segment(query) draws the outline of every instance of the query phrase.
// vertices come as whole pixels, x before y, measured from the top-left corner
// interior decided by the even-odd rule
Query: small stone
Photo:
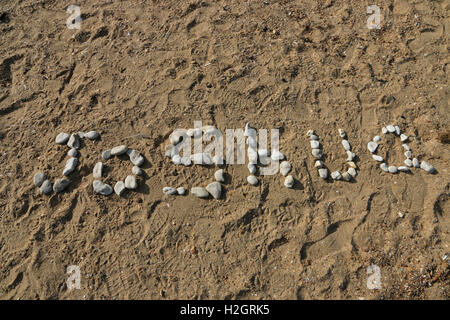
[[[395,132],[399,137],[401,135],[401,131],[399,126],[397,124],[395,127]]]
[[[101,162],[97,162],[94,167],[93,170],[93,177],[97,179],[102,177],[103,163]]]
[[[56,180],[53,186],[53,191],[56,193],[62,192],[70,183],[70,181],[69,180],[65,178],[61,178]]]
[[[328,170],[326,168],[322,168],[318,170],[319,176],[323,179],[327,179],[328,175]]]
[[[258,152],[258,156],[261,157],[268,157],[270,156],[270,152],[266,149],[259,149]]]
[[[341,142],[343,146],[346,151],[350,151],[351,149],[351,147],[348,141],[349,140],[342,140]]]
[[[404,217],[404,214],[402,212],[398,212],[399,217],[402,218]]]
[[[50,181],[49,180],[45,180],[40,187],[40,193],[46,195],[51,193],[52,191],[52,185]]]
[[[194,187],[192,188],[191,189],[191,193],[200,198],[206,198],[210,195],[209,194],[205,188],[201,187]]]
[[[287,176],[289,172],[290,172],[292,168],[291,164],[287,161],[282,161],[280,165],[280,172],[283,176]]]
[[[322,161],[318,160],[315,161],[315,166],[316,168],[320,168],[324,167],[324,165]]]
[[[178,194],[179,195],[183,195],[187,192],[186,191],[184,187],[180,187],[176,189]]]
[[[385,134],[388,132],[387,128],[385,127],[382,128],[382,133]]]
[[[66,164],[64,169],[63,170],[63,175],[67,176],[74,171],[78,163],[78,159],[76,158],[70,158],[70,159],[66,161]]]
[[[129,156],[131,162],[136,166],[141,166],[144,162],[145,161],[143,156],[138,151],[134,150],[132,150]]]
[[[124,183],[123,181],[120,181],[116,182],[116,183],[114,187],[114,192],[119,196],[121,196],[123,192],[124,192],[126,188]]]
[[[357,169],[355,168],[357,168],[356,164],[352,161],[350,161],[346,163],[350,166],[349,167]]]
[[[167,195],[173,195],[177,194],[177,190],[175,188],[171,187],[164,187],[163,189],[163,193]]]
[[[272,152],[271,159],[275,161],[279,161],[284,160],[285,157],[284,154],[277,150]]]
[[[380,163],[380,167],[383,171],[388,172],[389,172],[388,165],[386,163],[382,163],[381,165]]]
[[[344,172],[342,175],[342,179],[345,181],[347,181],[347,182],[351,180],[352,177],[351,176],[348,172]]]
[[[417,158],[413,158],[412,162],[414,167],[417,168],[421,167],[420,166],[419,160]]]
[[[389,166],[388,169],[389,172],[394,174],[398,172],[398,168],[395,166]]]
[[[306,134],[308,136],[314,135],[315,134],[314,130],[308,130]]]
[[[134,176],[128,175],[125,180],[125,187],[128,189],[134,190],[135,189],[138,187],[136,179]]]
[[[340,180],[342,177],[341,173],[339,171],[335,171],[331,173],[331,178],[334,180]]]
[[[311,151],[313,156],[318,159],[320,159],[322,157],[323,153],[321,149],[312,149],[312,151]]]
[[[257,178],[253,175],[251,175],[247,177],[247,180],[249,184],[256,186],[259,182]]]
[[[319,141],[315,140],[310,140],[310,145],[312,149],[318,149],[320,148],[320,144]]]
[[[420,164],[420,168],[424,170],[429,173],[433,173],[435,170],[435,169],[432,165],[425,161],[422,161]]]
[[[85,137],[85,133],[81,131],[80,131],[77,133],[80,139],[83,139]]]
[[[388,132],[393,133],[396,131],[395,127],[393,125],[389,125],[386,127]]]
[[[355,168],[349,168],[347,171],[347,172],[351,177],[355,178],[357,176],[357,172]]]
[[[224,182],[225,180],[224,173],[223,169],[221,169],[217,170],[214,174],[214,177],[216,181],[220,182]]]
[[[412,155],[411,151],[407,151],[406,150],[405,155],[409,160],[412,156]]]
[[[318,136],[317,136],[313,134],[314,135],[309,136],[310,140],[318,140],[319,139]]]
[[[253,174],[256,172],[256,165],[249,163],[248,166],[247,166],[250,173]]]
[[[399,166],[398,169],[398,171],[407,172],[411,171],[410,170],[407,166]]]
[[[384,158],[378,155],[372,155],[372,158],[377,161],[382,162],[384,161]]]
[[[125,154],[126,153],[128,149],[127,146],[123,145],[119,145],[121,146],[117,146],[111,149],[110,153],[112,156]]]
[[[404,144],[402,144],[402,146],[406,151],[410,151],[411,150],[409,146],[410,145]]]
[[[77,157],[78,153],[78,151],[74,148],[73,148],[69,150],[67,154],[68,156],[73,157]]]
[[[293,175],[289,175],[285,178],[284,185],[284,186],[288,188],[292,188],[294,186],[294,182],[295,182],[293,177],[291,176]]]
[[[95,192],[102,195],[109,195],[113,192],[113,188],[110,185],[106,184],[99,180],[94,180],[93,183],[93,188],[94,192]]]
[[[257,142],[256,138],[250,136],[250,137],[247,138],[247,143],[249,147],[256,149],[257,147]]]
[[[258,160],[258,154],[256,149],[254,148],[249,147],[248,150],[248,155],[249,163],[253,164],[257,164]]]
[[[66,144],[68,142],[70,135],[66,133],[62,132],[57,135],[55,139],[55,143],[60,144]]]
[[[367,146],[369,151],[372,153],[375,152],[378,146],[378,144],[376,142],[372,141],[370,141]]]
[[[178,131],[179,130],[172,132],[171,136],[170,134],[169,140],[172,145],[176,145],[183,141],[187,135],[187,133],[186,132]]]
[[[46,179],[45,173],[39,172],[35,174],[33,178],[34,184],[36,187],[40,187]]]
[[[101,154],[103,155],[101,155],[104,160],[107,160],[111,158],[111,150],[109,149],[107,150],[106,150]]]
[[[132,173],[136,175],[140,176],[144,173],[143,172],[141,168],[137,166],[133,166],[132,169]]]
[[[408,167],[412,167],[413,165],[413,163],[411,159],[407,159],[404,161],[405,165],[407,165]]]
[[[404,134],[401,134],[400,137],[402,142],[406,142],[404,141],[408,140],[408,136]]]
[[[206,188],[207,191],[216,199],[220,199],[222,191],[222,187],[220,183],[218,182],[213,182],[209,184],[208,184]]]
[[[78,149],[80,148],[80,142],[78,134],[74,133],[72,134],[71,134],[69,139],[67,143],[68,147]]]
[[[347,157],[346,161],[351,161],[355,158],[356,154],[350,151],[346,151],[348,157]]]
[[[249,123],[246,123],[244,132],[244,136],[252,136],[255,132],[256,134],[256,130],[255,129],[251,127]]]
[[[372,141],[377,143],[381,141],[381,137],[377,135],[376,137],[375,135]]]
[[[176,154],[174,155],[173,155],[171,160],[173,161],[171,162],[177,165],[179,165],[181,163],[181,159],[180,155]]]
[[[346,139],[346,134],[344,130],[342,129],[338,129],[338,130],[340,137],[344,139],[345,137]]]
[[[97,139],[99,137],[99,133],[96,131],[90,131],[84,135],[87,138],[91,140]]]

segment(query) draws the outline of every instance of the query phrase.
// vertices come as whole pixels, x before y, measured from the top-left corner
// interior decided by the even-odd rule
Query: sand
[[[372,3],[357,0],[299,1],[156,1],[79,1],[83,20],[79,30],[66,27],[68,1],[0,0],[0,299],[450,299],[448,260],[450,212],[448,69],[449,1],[399,0],[377,2],[382,12],[381,30],[368,30],[366,7]],[[163,154],[170,133],[177,128],[191,128],[195,119],[220,129],[243,128],[248,121],[256,128],[280,128],[280,148],[293,166],[292,175],[299,181],[293,189],[284,188],[282,175],[262,176],[257,187],[247,185],[247,165],[227,165],[224,199],[200,199],[193,196],[167,196],[162,193],[163,186],[204,186],[213,181],[215,168],[174,166]],[[146,159],[137,191],[108,197],[94,194],[92,171],[103,150],[123,144],[142,152]],[[382,172],[367,150],[367,142],[381,132],[382,125],[398,124],[411,139],[412,154],[433,164],[438,173],[433,175],[417,169],[410,174],[389,174]],[[83,142],[78,170],[70,176],[73,182],[64,193],[41,196],[32,181],[34,173],[44,170],[53,180],[61,177],[68,148],[53,143],[57,133],[98,130],[102,139]],[[313,128],[321,138],[328,167],[339,171],[345,159],[337,129],[344,128],[357,157],[358,175],[353,183],[324,181],[318,176],[305,132]],[[106,181],[112,184],[130,174],[132,165],[120,157],[105,161]],[[404,160],[400,139],[386,138],[379,151],[399,166]],[[81,273],[81,289],[68,290],[66,269],[77,264]],[[367,268],[373,264],[379,267],[381,288],[369,290]]]

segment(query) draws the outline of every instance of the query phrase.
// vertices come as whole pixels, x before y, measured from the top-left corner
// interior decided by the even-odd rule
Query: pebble
[[[424,170],[429,173],[431,173],[435,171],[435,169],[432,165],[425,161],[422,161],[420,164],[420,168]]]
[[[347,182],[351,180],[351,178],[352,178],[348,172],[344,172],[342,175],[342,179],[345,181],[347,181]]]
[[[380,167],[383,171],[388,172],[389,171],[388,166],[386,163],[382,163],[381,165],[380,163]]]
[[[171,159],[173,161],[171,162],[177,165],[181,163],[181,159],[180,155],[176,154],[174,155],[173,155]]]
[[[258,152],[258,156],[261,157],[268,157],[270,156],[270,152],[266,149],[259,149]]]
[[[63,175],[67,176],[74,171],[78,163],[78,159],[76,158],[70,158],[70,159],[66,161],[66,164],[64,169],[63,170]]]
[[[397,173],[398,169],[396,166],[389,166],[388,169],[389,172],[392,173]]]
[[[405,155],[408,159],[410,159],[412,155],[411,151],[407,151],[406,150]]]
[[[256,149],[254,148],[249,147],[248,150],[248,154],[249,162],[252,164],[257,164],[258,160],[258,154]]]
[[[187,133],[179,131],[175,131],[170,135],[169,140],[172,145],[176,145],[181,142],[182,142],[184,138],[187,134]]]
[[[408,167],[412,167],[413,165],[413,163],[411,159],[407,159],[404,161],[405,165],[407,165]]]
[[[372,153],[375,152],[378,146],[378,144],[376,142],[372,141],[370,141],[367,146],[369,151]]]
[[[322,168],[318,170],[319,176],[323,179],[327,179],[328,175],[328,170],[326,168]]]
[[[282,161],[280,165],[280,172],[283,176],[287,176],[289,172],[290,172],[292,168],[291,164],[287,161]]]
[[[346,138],[346,134],[344,130],[342,129],[338,129],[339,134],[341,138]]]
[[[401,131],[399,126],[397,124],[395,127],[395,132],[399,137],[401,135]]]
[[[347,157],[346,161],[351,161],[355,158],[356,154],[350,151],[346,151],[348,157]]]
[[[53,191],[56,193],[62,192],[70,183],[70,181],[69,180],[65,178],[61,178],[56,180],[53,186]]]
[[[253,174],[256,172],[256,165],[249,163],[248,166],[247,166],[250,173]]]
[[[134,165],[139,167],[140,166],[144,163],[144,157],[140,154],[141,153],[135,150],[132,150],[130,154],[129,155],[130,160]]]
[[[382,133],[385,134],[388,132],[387,128],[385,127],[382,128]]]
[[[393,133],[396,131],[395,127],[392,125],[388,125],[386,128],[388,132]]]
[[[76,134],[78,134],[79,138],[83,139],[85,137],[85,133],[81,131],[80,131]]]
[[[404,144],[402,144],[402,146],[405,150],[410,151],[411,150],[409,146],[410,145]]]
[[[401,134],[400,137],[402,142],[406,142],[404,141],[408,140],[408,136],[404,134]]]
[[[249,147],[254,148],[256,149],[257,147],[257,141],[253,136],[252,138],[251,136],[247,138],[247,143]]]
[[[398,170],[404,172],[408,172],[411,170],[406,166],[400,166],[399,165]]]
[[[121,196],[123,192],[124,192],[126,188],[124,183],[123,181],[120,181],[116,182],[116,183],[114,187],[114,192],[119,196]]]
[[[346,151],[350,151],[351,149],[351,147],[348,141],[349,140],[342,140],[342,142],[341,142],[343,146]]]
[[[96,131],[89,131],[88,133],[84,134],[85,137],[91,140],[93,140],[99,137],[99,133]]]
[[[217,170],[214,174],[214,177],[216,181],[220,182],[224,182],[225,180],[224,173],[223,169],[221,169]]]
[[[34,184],[36,187],[40,187],[46,179],[45,173],[39,172],[35,174],[33,178]]]
[[[346,163],[350,166],[349,167],[357,169],[355,168],[357,168],[356,164],[352,161],[350,161]]]
[[[192,188],[191,189],[191,193],[200,198],[206,198],[210,195],[209,194],[205,188],[201,187],[194,187]]]
[[[74,148],[73,148],[69,150],[67,154],[68,156],[73,157],[77,157],[78,153],[78,151]]]
[[[312,151],[311,151],[313,156],[318,159],[320,159],[321,158],[323,154],[321,149],[312,149]]]
[[[310,140],[318,140],[318,136],[317,136],[313,134],[314,135],[309,136]]]
[[[177,190],[175,188],[171,187],[164,187],[163,189],[163,193],[167,195],[173,195],[177,194]]]
[[[294,182],[295,182],[293,177],[291,176],[293,175],[289,175],[285,178],[284,185],[284,186],[288,188],[292,188],[294,186]]]
[[[378,155],[372,155],[372,158],[377,161],[382,162],[384,161],[384,158]]]
[[[79,149],[80,147],[80,143],[79,136],[77,134],[73,133],[74,134],[71,134],[69,139],[67,143],[67,145],[71,148]]]
[[[99,180],[94,180],[93,182],[93,186],[94,192],[98,193],[99,194],[106,195],[106,196],[111,194],[113,192],[113,188],[110,185],[106,184]]]
[[[93,170],[93,177],[97,179],[97,178],[101,178],[102,177],[103,163],[101,162],[97,162],[94,167]]]
[[[50,181],[49,180],[45,180],[40,187],[40,193],[43,194],[50,194],[52,191],[52,185]]]
[[[347,172],[351,177],[355,178],[357,176],[357,172],[355,168],[349,168],[347,171]]]
[[[218,182],[212,182],[206,186],[206,190],[216,199],[220,199],[222,192],[222,187],[220,183]]]
[[[272,153],[271,158],[272,160],[277,161],[284,160],[285,157],[284,154],[277,150]]]
[[[324,167],[324,165],[322,161],[318,160],[315,161],[315,166],[316,168],[320,168]]]
[[[186,191],[184,187],[180,187],[176,189],[178,194],[179,195],[183,195],[187,192]]]
[[[68,142],[70,135],[66,133],[62,132],[63,133],[60,133],[56,136],[55,141],[56,144],[66,144]]]
[[[134,176],[128,175],[125,180],[125,187],[128,189],[132,189],[132,190],[136,189],[138,185],[137,184],[136,178]]]
[[[340,180],[342,177],[341,173],[339,171],[335,171],[331,173],[331,178],[334,180]]]
[[[121,146],[117,146],[111,149],[110,153],[112,156],[125,154],[126,153],[128,149],[127,146],[123,145],[119,145]]]
[[[412,162],[414,167],[417,168],[421,167],[420,166],[419,160],[417,158],[413,158]]]
[[[140,176],[144,173],[143,172],[141,168],[137,166],[133,166],[132,169],[132,173],[136,175]]]
[[[377,143],[381,141],[381,137],[377,135],[376,137],[375,135],[372,141]]]
[[[308,130],[306,134],[308,136],[314,135],[315,134],[314,130]]]
[[[249,136],[253,135],[256,131],[255,129],[251,127],[249,123],[246,123],[244,132],[244,136]]]
[[[320,144],[319,141],[315,140],[311,140],[310,143],[311,148],[314,149],[318,149],[320,148]]]
[[[101,155],[104,160],[107,160],[111,158],[111,150],[109,149],[107,150],[106,150],[101,154],[103,155]]]
[[[258,184],[259,181],[258,180],[254,175],[251,175],[247,177],[247,180],[249,184],[254,185],[254,186]]]

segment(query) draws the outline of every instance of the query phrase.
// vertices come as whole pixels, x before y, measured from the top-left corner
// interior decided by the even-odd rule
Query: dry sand
[[[368,30],[366,7],[374,3],[359,0],[251,1],[108,1],[92,0],[78,1],[83,19],[80,30],[71,30],[66,27],[68,1],[0,0],[0,299],[448,299],[450,293],[448,261],[450,212],[448,71],[449,57],[450,1],[406,0],[378,1],[383,16],[381,30]],[[183,197],[164,196],[161,189],[166,185],[192,187],[213,181],[214,168],[173,166],[163,154],[171,130],[192,127],[195,119],[222,129],[243,127],[247,121],[257,128],[280,128],[281,151],[287,155],[298,183],[296,189],[285,189],[281,175],[265,176],[258,187],[248,186],[246,165],[227,166],[228,178],[224,200],[201,200],[190,195]],[[106,197],[92,193],[92,169],[103,150],[121,143],[142,151],[147,160],[138,191]],[[410,174],[383,174],[366,149],[367,142],[387,124],[398,124],[412,139],[413,154],[433,164],[439,172],[434,175],[416,169]],[[33,174],[42,169],[54,179],[61,177],[68,148],[53,143],[57,133],[93,129],[101,132],[101,141],[86,142],[71,186],[65,193],[42,197],[32,182]],[[359,174],[354,183],[322,181],[314,168],[306,131],[315,128],[324,146],[328,165],[336,171],[345,158],[337,131],[342,126],[359,158]],[[105,163],[108,167],[106,181],[115,181],[129,174],[131,166],[118,158]],[[80,290],[67,290],[66,267],[78,264],[82,277]],[[368,289],[366,270],[372,263],[380,267],[382,289]],[[390,162],[399,164],[404,160],[400,140],[388,139]]]

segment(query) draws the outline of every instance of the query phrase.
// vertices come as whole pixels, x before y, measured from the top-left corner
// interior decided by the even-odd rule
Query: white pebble
[[[284,186],[288,188],[292,188],[294,184],[294,178],[290,175],[288,176],[287,176],[284,182]]]
[[[163,193],[167,195],[173,195],[177,194],[177,190],[175,188],[171,187],[164,187],[163,189]]]
[[[399,165],[398,170],[404,172],[408,172],[411,170],[406,166],[400,166]]]
[[[201,187],[194,187],[192,188],[191,189],[191,193],[200,198],[206,198],[210,195],[209,194],[205,188]]]
[[[141,168],[137,166],[133,166],[132,169],[132,173],[139,176],[143,174],[143,172]]]
[[[357,172],[355,168],[352,167],[347,170],[347,171],[351,177],[352,176],[354,179],[357,175]]]
[[[382,128],[382,133],[385,134],[388,132],[387,128],[385,127]]]
[[[413,158],[412,162],[414,167],[417,168],[421,167],[420,166],[419,160],[417,158]]]
[[[179,196],[180,195],[184,195],[186,193],[186,189],[184,187],[180,187],[176,189]]]
[[[116,182],[116,183],[114,187],[114,191],[117,195],[121,196],[123,192],[124,192],[126,188],[125,189],[125,185],[123,181],[120,181]]]
[[[104,195],[109,195],[113,192],[113,188],[110,185],[106,184],[99,180],[94,180],[93,183],[93,188],[95,192]]]
[[[382,163],[381,165],[380,163],[380,167],[383,171],[388,172],[389,171],[388,166],[386,163]]]
[[[388,132],[393,133],[396,131],[395,127],[393,125],[389,125],[386,127]]]
[[[372,158],[377,161],[381,162],[384,161],[384,158],[378,155],[374,155],[376,154],[372,155]]]
[[[410,151],[411,150],[409,146],[410,145],[404,144],[402,144],[402,146],[405,150]]]
[[[314,135],[315,134],[314,130],[308,130],[306,134],[308,136]]]
[[[123,145],[119,145],[121,146],[117,146],[111,149],[110,153],[112,156],[117,155],[121,155],[126,153],[128,149],[127,146]]]
[[[55,139],[55,143],[60,144],[66,144],[68,142],[70,135],[66,133],[62,132],[57,135]]]
[[[88,133],[84,134],[84,137],[89,138],[87,139],[93,140],[99,137],[99,133],[96,131],[89,131]]]
[[[318,160],[316,160],[315,163],[315,167],[318,168],[322,168],[324,165],[322,161]]]
[[[76,133],[72,133],[74,134],[71,134],[69,139],[67,143],[68,147],[78,149],[80,148],[80,144],[79,137]]]
[[[400,137],[402,142],[405,142],[408,138],[408,136],[404,134],[401,134]]]
[[[346,151],[350,151],[351,149],[351,147],[348,141],[346,140],[342,140],[341,142],[343,146]]]
[[[331,178],[334,180],[340,180],[342,177],[341,173],[339,171],[335,171],[331,173]]]
[[[218,182],[212,182],[206,186],[206,190],[216,199],[220,199],[222,192],[222,187],[220,183]]]
[[[71,158],[66,161],[65,169],[64,167],[63,171],[63,175],[67,176],[74,171],[78,163],[78,159],[76,158]]]
[[[144,162],[145,161],[143,156],[138,151],[134,150],[133,149],[129,155],[130,161],[136,166],[141,166]]]
[[[94,167],[93,170],[93,177],[96,178],[100,178],[102,177],[103,163],[101,162],[97,162]]]
[[[425,161],[422,161],[420,164],[420,168],[424,170],[429,173],[433,173],[435,170],[435,168],[429,163]]]
[[[411,159],[407,159],[404,161],[405,165],[407,165],[408,167],[412,167],[413,165],[413,163]]]
[[[356,154],[350,151],[346,151],[348,157],[347,157],[346,161],[351,161],[355,158]]]
[[[373,137],[372,141],[377,143],[381,141],[381,137],[377,135],[378,136],[374,136],[374,139]]]
[[[247,177],[247,180],[249,184],[254,185],[254,186],[258,184],[259,181],[258,180],[254,175],[251,175]]]
[[[338,129],[339,134],[341,138],[345,138],[346,136],[346,134],[344,130],[342,129]]]
[[[272,152],[271,159],[275,161],[280,161],[284,159],[285,158],[284,154],[277,150]]]
[[[312,149],[318,149],[320,148],[320,144],[319,141],[315,140],[310,140],[310,145]]]
[[[253,174],[256,172],[256,165],[249,163],[248,166],[247,166],[250,173]]]
[[[367,146],[369,151],[372,153],[375,152],[378,147],[378,144],[376,142],[372,141],[370,141]]]
[[[326,168],[322,168],[318,170],[319,176],[323,179],[327,179],[328,175],[328,170]]]
[[[399,126],[397,124],[395,127],[395,132],[399,137],[401,135],[401,131]]]
[[[214,174],[214,177],[216,181],[220,182],[224,182],[225,180],[224,176],[224,172],[223,169],[221,169],[217,170]]]
[[[189,158],[191,157],[184,156],[182,158],[181,156],[180,163],[185,166],[190,166],[192,163],[191,159]]]
[[[283,176],[287,176],[289,172],[290,172],[292,168],[291,164],[287,161],[282,161],[280,165],[280,172]]]
[[[136,189],[138,187],[136,179],[134,176],[128,175],[125,180],[125,187],[128,189]]]
[[[396,166],[389,166],[388,169],[389,172],[392,173],[397,173],[398,169]]]
[[[405,155],[408,159],[410,159],[412,155],[411,151],[407,151],[406,150]]]
[[[259,149],[258,152],[258,156],[261,157],[268,157],[270,156],[270,152],[266,149]]]
[[[180,155],[176,154],[173,156],[172,157],[172,163],[176,164],[177,165],[181,163],[181,159]]]
[[[352,177],[348,172],[344,172],[342,175],[342,179],[346,181],[350,181]]]
[[[311,154],[312,152],[312,154],[315,158],[320,159],[322,157],[323,153],[321,149],[312,149]]]

